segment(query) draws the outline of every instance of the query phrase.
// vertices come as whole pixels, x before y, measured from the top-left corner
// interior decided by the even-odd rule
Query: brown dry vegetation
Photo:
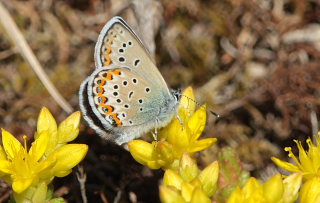
[[[270,160],[271,155],[285,158],[284,147],[294,145],[293,139],[304,140],[318,130],[316,117],[320,114],[320,4],[315,0],[183,0],[112,0],[108,1],[96,0],[23,0],[1,0],[12,16],[46,72],[56,87],[76,111],[78,108],[78,91],[80,83],[94,69],[93,49],[101,27],[113,16],[120,15],[125,18],[147,45],[168,84],[173,88],[194,87],[199,103],[207,103],[209,108],[223,116],[217,121],[214,116],[209,115],[206,130],[203,136],[218,137],[218,144],[199,155],[199,159],[204,166],[216,159],[215,153],[219,147],[228,145],[236,149],[246,170],[259,178],[267,176],[275,169]],[[119,202],[158,202],[158,184],[162,175],[162,171],[152,171],[136,163],[127,151],[113,144],[102,140],[82,122],[81,133],[76,141],[89,144],[90,150],[82,165],[88,178],[86,184],[88,202],[113,202],[115,198],[119,198]],[[68,115],[57,104],[21,55],[19,49],[6,33],[4,28],[0,26],[0,126],[6,129],[20,138],[24,134],[31,136],[35,130],[37,116],[42,105],[48,107],[57,120],[61,121]],[[74,174],[54,182],[56,194],[63,197],[69,202],[82,202],[77,178]],[[11,190],[5,183],[0,184],[0,201],[6,201]]]

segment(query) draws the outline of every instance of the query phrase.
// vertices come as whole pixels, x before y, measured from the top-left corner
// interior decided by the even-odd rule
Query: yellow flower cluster
[[[190,202],[195,203],[199,202],[210,203],[210,199],[216,191],[219,171],[218,162],[213,163],[200,172],[196,163],[193,158],[194,153],[210,147],[216,142],[217,138],[209,138],[198,140],[204,129],[206,122],[206,107],[202,106],[197,111],[192,88],[187,88],[183,93],[178,110],[178,115],[172,120],[170,124],[161,130],[158,134],[158,140],[151,143],[141,140],[133,140],[128,145],[132,156],[140,163],[152,169],[157,169],[162,168],[166,170],[164,176],[163,183],[160,189],[160,195],[161,201],[165,203],[170,202],[179,203]]]
[[[308,180],[311,179],[316,176],[320,178],[320,145],[319,147],[320,142],[320,138],[318,135],[316,138],[316,145],[312,143],[312,142],[310,138],[307,139],[307,142],[309,150],[307,151],[306,152],[302,146],[301,142],[295,140],[296,143],[299,151],[299,160],[292,152],[292,151],[291,147],[286,147],[285,150],[289,152],[289,157],[293,158],[296,164],[294,164],[282,161],[281,160],[274,157],[272,157],[272,160],[280,167],[288,171],[293,172],[299,172],[303,174],[303,176],[304,180]]]
[[[79,130],[80,112],[76,112],[71,115],[58,126],[57,125],[55,120],[47,108],[42,108],[38,120],[37,127],[37,131],[34,136],[35,139],[28,151],[26,140],[26,136],[24,136],[24,146],[12,135],[8,132],[2,129],[2,140],[3,146],[0,145],[0,177],[13,185],[14,197],[16,202],[43,202],[47,194],[47,185],[52,181],[55,176],[60,177],[68,175],[73,167],[77,165],[85,156],[89,147],[84,144],[67,144],[78,136]]]
[[[302,178],[302,186],[299,195],[299,199],[301,203],[315,203],[320,202],[320,133],[317,134],[319,135],[315,137],[315,145],[309,137],[307,140],[308,150],[306,151],[302,146],[301,142],[295,140],[298,148],[299,153],[299,157],[296,157],[293,153],[291,147],[286,147],[285,150],[289,152],[289,157],[293,158],[295,164],[283,161],[277,158],[272,157],[272,159],[279,167],[288,171],[296,173],[301,174]]]
[[[295,164],[283,161],[272,156],[272,160],[280,167],[288,171],[293,172],[292,174],[282,179],[280,174],[276,174],[263,184],[259,183],[255,178],[251,178],[242,189],[238,188],[233,191],[227,202],[228,203],[256,202],[263,203],[291,203],[297,200],[301,203],[316,203],[320,202],[320,133],[316,138],[316,144],[313,143],[309,137],[307,140],[308,148],[307,152],[303,147],[301,142],[295,140],[299,151],[299,157],[296,157],[293,153],[291,147],[286,147],[285,150],[289,152],[289,157],[293,158]]]
[[[220,186],[217,181],[224,181],[219,170],[218,162],[214,162],[210,165],[200,172],[196,163],[193,157],[194,153],[206,149],[216,142],[216,138],[210,138],[198,140],[204,128],[206,120],[206,111],[204,106],[197,110],[194,101],[194,96],[191,88],[187,88],[182,94],[187,96],[182,98],[180,104],[177,117],[166,127],[161,130],[158,135],[158,140],[150,143],[140,140],[131,141],[128,146],[133,157],[140,163],[152,169],[164,168],[165,172],[162,185],[160,187],[160,198],[163,203],[187,203],[206,202],[210,203],[214,199],[220,199],[215,193]],[[295,141],[298,147],[299,153],[299,159],[294,155],[290,147],[284,149],[289,152],[289,157],[294,158],[295,164],[282,161],[274,157],[271,158],[278,166],[293,173],[288,176],[284,176],[280,174],[273,175],[270,179],[263,183],[252,177],[247,182],[243,187],[236,186],[236,188],[227,199],[226,203],[292,203],[298,200],[300,203],[315,203],[320,202],[320,134],[316,139],[316,144],[312,143],[311,139],[306,140],[309,148],[306,152],[302,146],[301,142]],[[233,174],[236,176],[241,174]]]
[[[302,203],[319,203],[320,201],[320,177],[314,177],[304,183],[301,189],[300,193],[299,202]]]
[[[161,168],[166,169],[178,169],[180,165],[179,163],[182,155],[186,152],[192,155],[196,152],[206,149],[216,142],[217,138],[209,138],[198,140],[206,124],[206,109],[204,105],[195,112],[196,106],[194,99],[194,95],[191,87],[189,87],[181,94],[186,95],[181,98],[178,110],[178,116],[172,120],[172,122],[158,133],[158,140],[151,143],[141,140],[134,140],[128,143],[129,150],[135,160],[142,164],[147,166],[152,169],[157,169]]]
[[[283,179],[279,173],[273,176],[268,180],[264,183],[261,183],[252,177],[250,178],[243,188],[237,187],[230,196],[227,203],[283,203],[293,203],[298,197],[298,193],[301,183],[302,175],[298,173],[295,173]]]
[[[186,152],[182,157],[179,170],[175,171],[170,169],[166,170],[164,176],[163,180],[163,184],[160,188],[160,198],[163,203],[184,203],[188,202],[193,203],[211,203],[210,197],[211,197],[215,194],[217,187],[217,183],[219,171],[218,162],[214,162],[208,166],[202,171],[200,173],[196,163]]]

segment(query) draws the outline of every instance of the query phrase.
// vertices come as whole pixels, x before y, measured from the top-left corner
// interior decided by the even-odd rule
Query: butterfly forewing
[[[99,36],[95,51],[95,56],[96,64],[97,68],[103,67],[108,65],[113,64],[119,65],[119,67],[126,66],[132,71],[138,74],[156,85],[159,85],[165,87],[164,89],[169,95],[169,91],[165,82],[163,78],[158,70],[154,64],[150,56],[140,40],[124,21],[117,17],[115,17],[104,27]]]

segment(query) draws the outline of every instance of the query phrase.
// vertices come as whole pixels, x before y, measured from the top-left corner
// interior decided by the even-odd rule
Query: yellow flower
[[[178,115],[173,119],[169,125],[162,129],[158,134],[158,142],[149,143],[141,140],[134,140],[128,143],[129,150],[133,157],[140,163],[147,166],[152,169],[165,168],[177,169],[179,166],[179,161],[184,153],[187,152],[191,155],[199,151],[209,148],[212,144],[216,142],[217,138],[209,138],[198,140],[205,126],[206,120],[206,107],[204,106],[200,107],[196,112],[195,110],[196,106],[193,93],[192,88],[187,88],[182,94],[186,96],[182,96],[178,110]]]
[[[180,167],[178,171],[175,171],[171,169],[166,169],[163,180],[163,184],[160,188],[160,198],[163,203],[170,202],[211,202],[210,199],[214,194],[216,192],[219,169],[218,162],[214,162],[205,168],[203,171],[199,172],[198,168],[195,161],[186,153],[185,153],[182,158]]]
[[[296,143],[299,151],[299,158],[296,157],[292,152],[292,151],[291,147],[286,147],[285,150],[289,152],[289,157],[293,158],[295,162],[295,164],[285,162],[277,158],[273,157],[272,158],[272,159],[279,167],[292,172],[299,172],[303,174],[304,181],[305,180],[309,180],[313,178],[313,177],[320,176],[320,139],[319,134],[316,138],[316,145],[312,143],[311,139],[309,137],[307,140],[308,148],[310,148],[306,152],[302,146],[301,142],[295,140]]]
[[[305,182],[301,189],[300,195],[299,199],[301,203],[316,203],[320,202],[320,177],[315,177]]]
[[[28,194],[28,199],[30,196],[30,190],[35,191],[46,191],[46,189],[39,190],[37,186],[44,188],[50,183],[55,176],[61,177],[69,174],[72,168],[76,165],[83,159],[87,152],[89,146],[82,144],[67,144],[67,142],[71,141],[78,135],[79,129],[80,113],[76,112],[70,116],[57,127],[56,123],[51,114],[46,108],[42,108],[38,121],[38,130],[35,134],[35,140],[32,144],[31,148],[28,151],[26,144],[26,136],[24,136],[24,146],[12,135],[8,132],[2,129],[2,137],[3,149],[0,145],[0,172],[8,176],[7,180],[11,183],[15,193],[14,195],[16,199],[21,199],[23,195]],[[43,193],[36,192],[34,198],[43,197]]]
[[[201,106],[196,112],[196,103],[193,101],[195,100],[192,88],[188,87],[182,94],[182,96],[178,110],[178,116],[173,119],[172,122],[160,131],[158,136],[160,140],[165,140],[169,143],[173,145],[174,149],[181,157],[184,152],[188,152],[190,154],[203,150],[209,147],[218,140],[215,138],[209,138],[198,140],[204,129],[206,122],[206,106]]]
[[[276,174],[264,183],[258,182],[255,178],[251,177],[241,190],[239,186],[233,191],[228,200],[227,203],[287,203],[293,203],[297,199],[302,177],[300,174],[293,174],[289,176],[283,180],[280,174]]]
[[[17,139],[12,135],[8,132],[2,129],[2,140],[3,146],[7,156],[7,160],[0,160],[0,171],[11,175],[12,185],[14,191],[18,193],[23,191],[33,183],[36,185],[41,177],[42,173],[55,163],[56,160],[54,156],[44,161],[39,161],[41,157],[42,157],[47,146],[48,141],[47,137],[43,136],[35,141],[28,152],[26,146],[24,148]],[[23,138],[26,139],[26,137]]]
[[[300,173],[294,173],[290,175],[283,180],[284,187],[284,191],[282,197],[282,203],[291,203],[296,201],[298,197],[300,187],[302,183],[302,174]]]

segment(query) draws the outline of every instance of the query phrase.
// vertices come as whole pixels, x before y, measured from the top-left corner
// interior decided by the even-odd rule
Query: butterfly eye
[[[129,108],[129,105],[127,104],[124,105],[125,108]]]
[[[141,104],[144,102],[142,101],[144,100],[140,99],[137,101]]]
[[[120,87],[118,85],[114,85],[113,87],[114,89],[118,89]]]
[[[140,110],[141,113],[143,110],[143,108],[138,109]]]
[[[148,87],[144,89],[146,90],[145,91],[148,93],[150,92],[150,88]]]
[[[125,48],[127,46],[126,43],[124,43],[121,45]]]
[[[132,41],[128,41],[128,45],[131,46],[132,45]]]
[[[114,96],[118,96],[118,92],[113,92],[113,94]]]
[[[127,86],[128,82],[129,81],[124,80],[126,81],[123,81],[123,85],[126,86]]]
[[[116,103],[121,103],[123,101],[120,99],[115,100],[118,102]]]
[[[120,52],[118,53],[124,53],[124,49],[122,48],[121,47],[118,51]]]

